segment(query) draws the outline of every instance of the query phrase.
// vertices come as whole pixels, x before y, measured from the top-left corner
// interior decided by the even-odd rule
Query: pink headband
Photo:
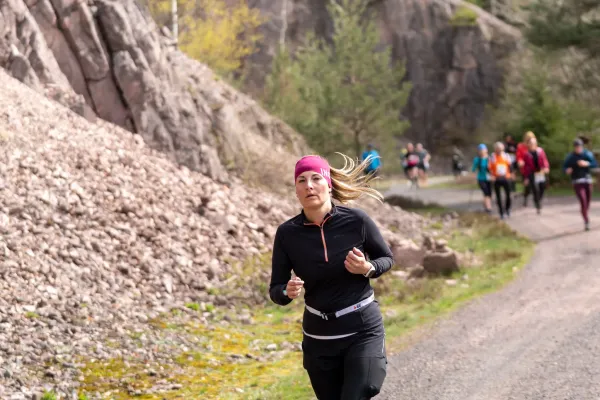
[[[296,163],[294,177],[295,181],[299,175],[307,171],[312,171],[317,173],[321,175],[328,183],[330,188],[332,186],[331,182],[330,171],[330,167],[328,163],[325,159],[318,156],[304,156]]]

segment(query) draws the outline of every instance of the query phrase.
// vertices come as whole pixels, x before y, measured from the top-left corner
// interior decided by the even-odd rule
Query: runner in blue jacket
[[[585,230],[589,230],[589,208],[591,203],[592,193],[592,180],[591,169],[599,167],[592,152],[584,148],[584,143],[580,138],[574,140],[573,145],[573,151],[566,158],[563,165],[563,169],[571,178],[575,192],[580,204],[580,211],[584,220]]]

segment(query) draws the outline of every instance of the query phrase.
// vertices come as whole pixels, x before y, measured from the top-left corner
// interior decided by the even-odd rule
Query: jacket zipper
[[[324,249],[324,251],[325,261],[328,262],[328,255],[325,237],[324,234],[324,226],[325,222],[332,216],[329,216],[324,219],[320,225],[313,223],[305,223],[305,225],[314,225],[319,227],[320,229],[322,242]]]

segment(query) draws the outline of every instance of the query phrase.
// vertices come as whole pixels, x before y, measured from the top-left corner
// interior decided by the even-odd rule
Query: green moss
[[[41,400],[57,400],[57,395],[52,391],[47,391],[45,392],[44,392],[41,398]]]
[[[37,313],[29,311],[25,313],[25,317],[31,319],[35,319],[41,317]]]
[[[163,372],[152,376],[144,372],[148,367],[143,360],[129,359],[114,359],[102,362],[88,362],[82,372],[84,376],[83,389],[87,392],[104,392],[112,390],[111,398],[120,399],[129,398],[129,392],[121,388],[143,392],[167,377],[167,381],[183,385],[181,389],[153,395],[143,395],[136,398],[145,399],[168,399],[197,398],[201,395],[203,399],[242,398],[264,398],[265,388],[276,386],[286,379],[290,382],[298,381],[303,387],[298,390],[310,388],[300,374],[301,360],[301,352],[289,352],[283,358],[275,360],[257,360],[267,354],[264,349],[269,344],[274,343],[281,347],[284,342],[299,342],[301,338],[301,329],[299,325],[300,309],[291,307],[289,313],[294,318],[277,318],[272,314],[263,313],[255,315],[256,325],[207,326],[197,322],[181,322],[155,319],[152,324],[159,330],[174,332],[188,339],[187,343],[195,343],[195,347],[173,355],[170,362],[152,367]],[[161,318],[170,318],[168,313]],[[263,329],[268,324],[269,330]]]
[[[457,27],[464,27],[475,26],[477,23],[478,16],[477,12],[470,7],[465,5],[460,5],[455,11],[450,21],[451,25]]]
[[[199,311],[200,309],[200,305],[197,303],[188,303],[187,305],[186,303],[186,308],[190,309],[194,311]]]

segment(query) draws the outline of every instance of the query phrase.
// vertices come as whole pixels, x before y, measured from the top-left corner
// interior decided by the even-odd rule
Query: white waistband
[[[307,310],[311,313],[319,316],[328,321],[328,315],[335,315],[336,318],[355,311],[360,309],[360,308],[364,307],[374,301],[375,297],[373,292],[369,297],[356,304],[350,306],[338,311],[334,313],[324,313],[317,310],[307,305],[305,306]]]
[[[348,334],[339,335],[331,336],[325,336],[308,334],[307,332],[303,330],[304,335],[305,335],[312,338],[322,340],[329,340],[345,338],[356,334],[356,332]]]

